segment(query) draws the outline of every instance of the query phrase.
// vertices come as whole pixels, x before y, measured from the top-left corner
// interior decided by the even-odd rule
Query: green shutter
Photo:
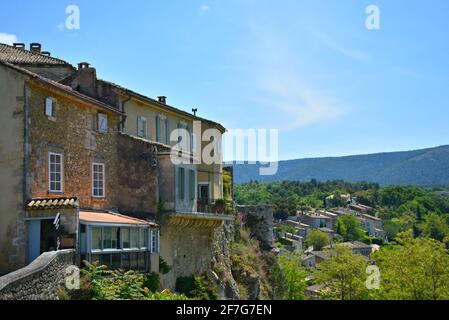
[[[190,170],[189,173],[189,188],[190,200],[194,200],[195,198],[195,192],[196,188],[195,183],[195,172],[194,170]]]
[[[160,117],[158,114],[156,117],[156,138],[157,142],[161,142],[161,134],[160,121]]]
[[[167,117],[165,121],[166,121],[166,142],[164,142],[168,145],[170,145],[170,127],[169,118]]]
[[[179,196],[182,201],[183,200],[185,199],[185,169],[183,168],[179,168],[178,179],[179,186],[178,184]]]

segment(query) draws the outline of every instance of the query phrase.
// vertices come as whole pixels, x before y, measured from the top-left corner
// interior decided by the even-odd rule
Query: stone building
[[[33,44],[28,51],[21,43],[10,46],[0,44],[0,157],[0,173],[2,177],[0,200],[0,272],[6,273],[24,266],[43,252],[58,248],[76,248],[81,257],[89,260],[100,257],[111,265],[133,265],[130,255],[118,261],[118,256],[107,255],[110,249],[117,253],[136,252],[136,264],[144,251],[147,258],[146,269],[157,270],[154,262],[158,253],[172,266],[172,271],[163,277],[164,286],[173,288],[177,278],[206,271],[209,267],[212,256],[211,248],[214,232],[225,221],[231,221],[235,217],[223,214],[223,167],[221,163],[221,137],[225,130],[222,125],[168,105],[165,97],[153,99],[120,86],[97,78],[96,70],[86,62],[80,63],[77,68],[62,60],[51,57],[49,53],[41,52],[41,45]],[[203,148],[208,149],[215,163],[204,162],[201,156]],[[55,235],[43,238],[43,234],[54,234],[54,222],[59,228]],[[179,163],[173,161],[173,154],[178,155]],[[174,129],[186,129],[181,134]]]

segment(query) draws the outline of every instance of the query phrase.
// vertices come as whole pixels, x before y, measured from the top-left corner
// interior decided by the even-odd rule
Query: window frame
[[[62,153],[50,152],[52,151],[48,152],[48,189],[49,193],[56,193],[60,194],[64,193],[64,156]],[[59,173],[60,175],[60,182],[59,180],[60,186],[60,190],[52,189],[51,186],[52,182],[51,177],[52,170],[51,172],[51,156],[59,156],[60,158],[60,167],[61,169]],[[56,179],[55,181],[54,180],[55,184],[57,183]],[[53,173],[57,174],[57,171]]]
[[[44,113],[47,117],[52,118],[55,116],[54,109],[54,102],[53,98],[49,97],[47,97],[45,98]],[[50,116],[47,112],[48,110],[48,103],[51,102],[51,112]]]
[[[92,176],[91,181],[92,187],[91,189],[93,198],[106,198],[106,175],[105,177],[106,172],[105,168],[105,164],[100,162],[92,162],[91,173]],[[97,166],[101,166],[102,168],[102,178],[103,176],[102,183],[102,187],[103,193],[100,197],[100,195],[95,195],[95,190],[94,167]]]
[[[148,125],[147,118],[142,116],[138,116],[137,119],[137,136],[143,138],[147,138],[148,136]],[[143,135],[140,134],[139,125],[141,122],[142,124],[143,128]]]
[[[108,131],[108,119],[107,114],[103,113],[98,113],[97,118],[97,129],[99,133],[107,133]],[[102,128],[101,125],[101,121],[102,117],[105,121],[105,128]]]

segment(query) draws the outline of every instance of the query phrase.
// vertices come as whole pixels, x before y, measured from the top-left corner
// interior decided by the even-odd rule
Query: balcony
[[[197,211],[201,213],[223,214],[232,214],[233,210],[232,211],[233,205],[232,201],[227,201],[223,199],[211,199],[213,200],[198,199],[197,204]]]

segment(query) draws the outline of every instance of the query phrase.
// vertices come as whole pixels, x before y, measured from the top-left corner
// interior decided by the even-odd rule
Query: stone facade
[[[25,101],[23,83],[27,77],[12,70],[4,65],[0,64],[0,126],[1,130],[0,139],[0,174],[1,178],[0,189],[0,275],[17,269],[23,267],[26,263],[26,259],[27,245],[26,240],[23,236],[26,232],[26,226],[24,220],[24,204],[23,191],[24,181],[23,177],[24,167],[24,119],[25,115],[24,102]]]
[[[117,135],[120,118],[118,114],[104,111],[89,105],[82,105],[65,96],[37,85],[31,84],[29,96],[29,133],[30,167],[28,171],[31,175],[31,188],[28,198],[34,198],[58,196],[77,196],[80,201],[80,208],[105,209],[117,208],[117,197],[118,187],[117,174],[118,170]],[[63,193],[50,193],[48,183],[48,156],[49,152],[63,153]],[[105,163],[105,198],[94,198],[92,195],[92,162]],[[108,128],[108,133],[99,133],[96,129],[97,113],[107,114]],[[54,117],[46,117],[45,112],[45,100],[49,96],[55,101],[55,108]]]
[[[157,204],[159,197],[157,161],[157,154],[158,146],[142,139],[123,134],[119,134],[118,141],[118,153],[119,157],[118,174],[118,182],[120,187],[120,191],[117,195],[117,202],[119,209],[125,212],[131,212],[138,215],[142,218],[146,216],[156,214],[157,210]]]
[[[259,241],[270,247],[273,245],[273,216],[274,210],[273,206],[269,205],[254,205],[252,206],[236,206],[237,213],[242,214],[245,222],[250,229],[251,233],[256,236]]]
[[[62,250],[60,251],[46,252],[25,268],[16,271],[0,278],[0,300],[58,300],[58,289],[63,286],[65,282],[66,272],[66,268],[74,264],[75,250]]]
[[[172,268],[168,274],[161,277],[161,281],[162,287],[174,290],[176,285],[176,278],[200,274],[210,269],[212,258],[212,242],[214,230],[212,227],[208,227],[201,224],[189,226],[183,226],[180,224],[167,223],[162,224],[161,231],[161,255]]]

